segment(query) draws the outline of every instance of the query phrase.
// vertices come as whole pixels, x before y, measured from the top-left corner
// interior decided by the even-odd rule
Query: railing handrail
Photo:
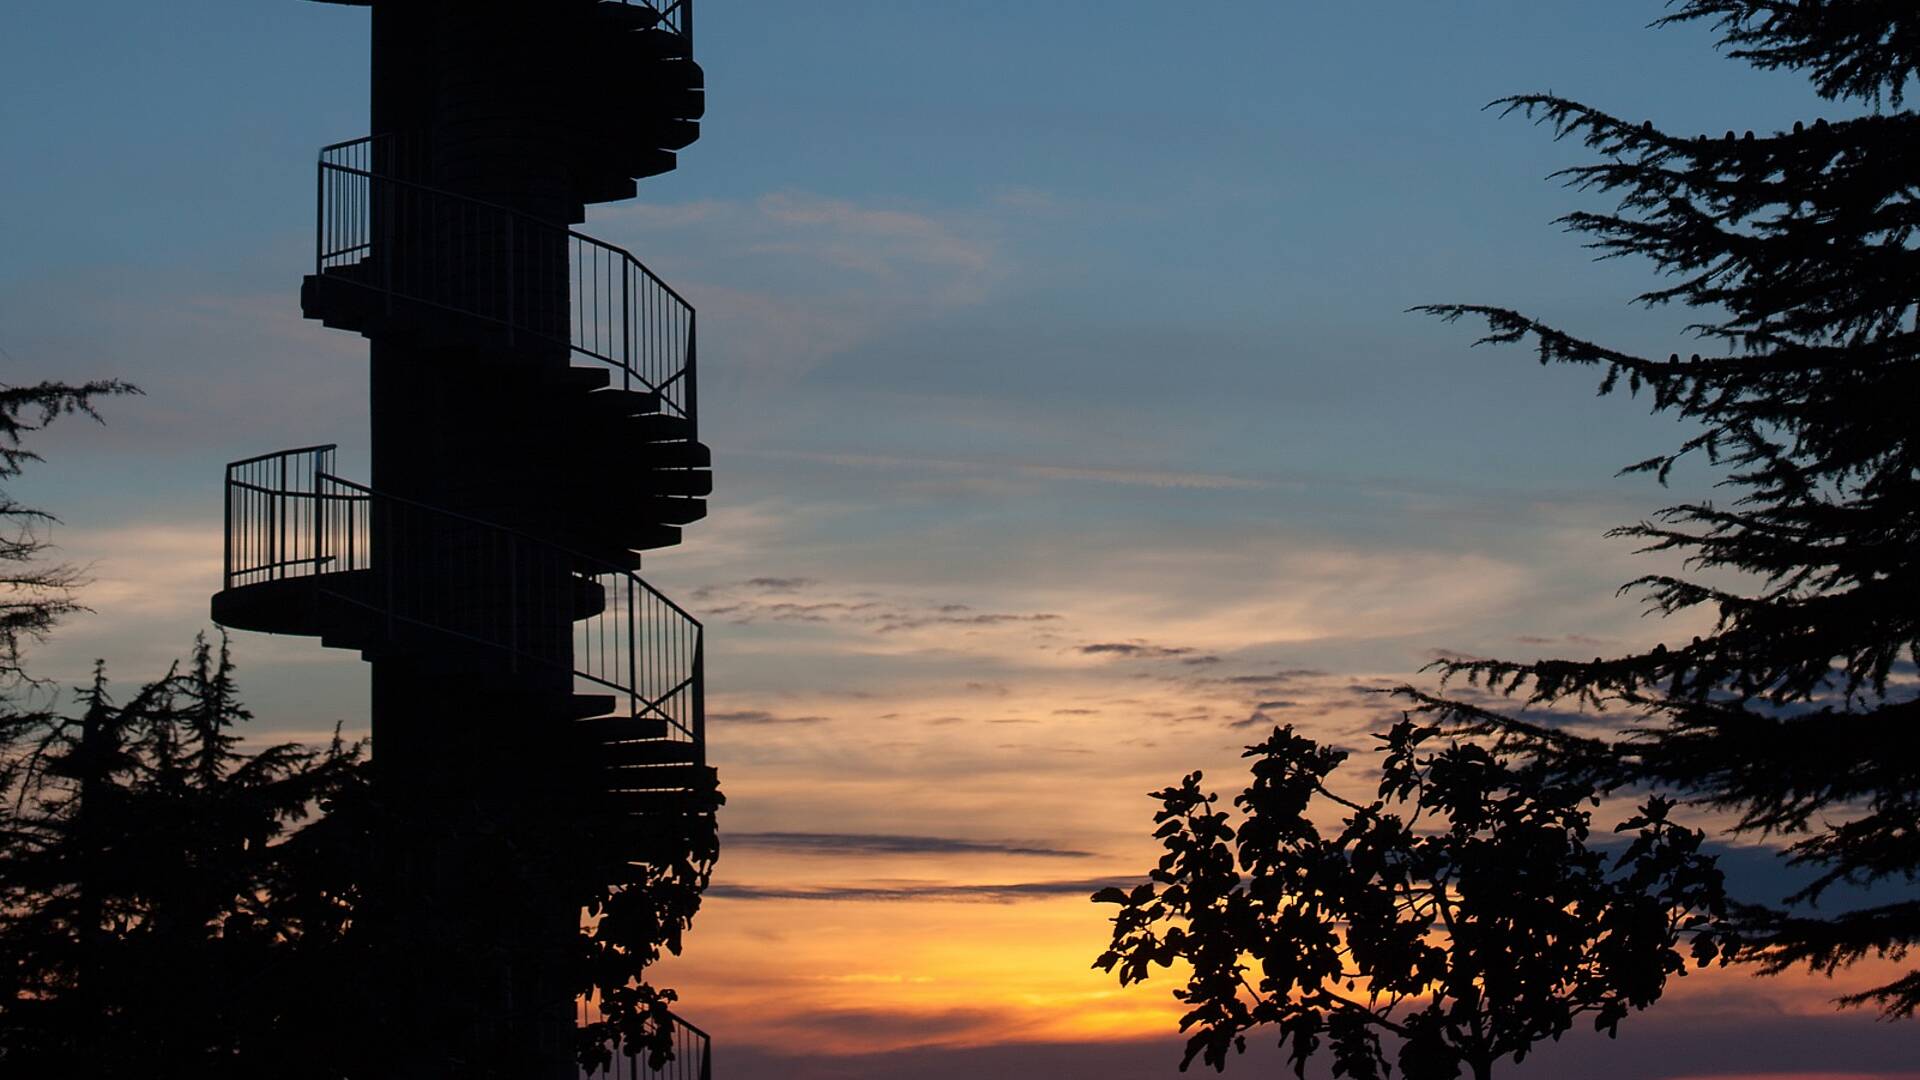
[[[331,144],[321,151],[316,168],[315,279],[322,280],[349,267],[363,268],[351,282],[388,298],[445,310],[504,328],[510,340],[521,334],[560,346],[618,373],[621,387],[657,394],[658,408],[688,422],[687,438],[697,438],[697,310],[682,294],[626,248],[521,209],[413,179],[414,171],[395,164],[406,148],[383,133]],[[557,297],[546,283],[556,273],[567,286]]]
[[[627,249],[519,209],[474,196],[370,170],[327,161],[323,157],[318,164],[320,168],[405,187],[438,197],[464,202],[471,205],[514,217],[535,227],[564,233],[569,237],[619,256],[670,295],[690,312],[697,310],[687,299]],[[330,145],[321,149],[322,154],[377,140],[384,136],[371,135]]]
[[[611,1080],[641,1080],[645,1077],[687,1077],[691,1080],[712,1080],[712,1036],[671,1009],[663,1009],[673,1032],[682,1033],[681,1037],[670,1037],[675,1056],[666,1069],[655,1070],[646,1064],[648,1051],[621,1045],[605,1069],[580,1070],[580,1076],[591,1079],[604,1076]],[[578,1020],[582,1024],[587,1023],[588,999],[581,999]],[[680,1054],[686,1050],[697,1050],[698,1062],[684,1062]],[[629,1065],[624,1071],[619,1063],[623,1057]]]
[[[228,485],[232,487],[267,495],[294,497],[314,497],[316,492],[287,488],[271,487],[242,480],[228,479]],[[373,497],[366,495],[328,495],[324,497],[346,501],[363,501]]]
[[[711,1041],[711,1035],[703,1029],[688,1021],[672,1010],[668,1010],[668,1014],[676,1025],[687,1029],[704,1040]]]
[[[331,152],[345,149],[360,143],[372,143],[382,136],[368,135],[340,141],[322,146],[319,151],[323,160],[325,155]]]
[[[700,621],[630,570],[528,532],[402,496],[379,492],[363,484],[320,471],[317,477],[358,493],[357,498],[377,499],[397,503],[467,524],[524,540],[534,545],[544,547],[569,558],[598,568],[594,573],[621,574],[639,585],[655,598],[682,616],[698,630],[705,629]],[[317,493],[295,492],[295,496],[312,494],[318,497],[345,498],[341,496],[321,496]]]
[[[306,454],[337,451],[337,444],[328,443],[301,447],[265,453],[227,463],[226,468],[230,471],[237,467],[253,464],[275,458],[290,457]]]
[[[703,664],[704,625],[632,570],[538,535],[408,497],[387,494],[330,472],[336,446],[326,444],[259,455],[229,464],[226,474],[223,588],[354,571],[386,572],[383,600],[348,589],[322,589],[328,595],[388,618],[506,651],[515,661],[548,665],[626,698],[628,716],[658,718],[693,742],[704,746]],[[431,606],[418,610],[396,602],[391,556],[377,554],[374,530],[418,528],[405,522],[428,522],[429,535],[446,540],[476,533],[509,552],[517,551],[570,580],[602,590],[598,608],[568,617],[576,625],[570,650],[550,653],[523,641],[514,617],[497,629],[466,627],[458,613]]]

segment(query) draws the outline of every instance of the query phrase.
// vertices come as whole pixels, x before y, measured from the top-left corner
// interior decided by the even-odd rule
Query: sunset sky
[[[1148,792],[1200,767],[1216,789],[1239,789],[1238,750],[1279,722],[1358,750],[1396,714],[1377,694],[1443,654],[1588,657],[1697,632],[1647,619],[1614,587],[1656,565],[1602,535],[1716,479],[1682,472],[1670,492],[1613,470],[1681,439],[1685,429],[1516,350],[1470,349],[1472,330],[1404,313],[1424,301],[1501,302],[1628,349],[1686,352],[1685,313],[1628,306],[1654,280],[1644,264],[1597,263],[1551,220],[1591,201],[1544,178],[1585,155],[1483,105],[1503,94],[1548,89],[1676,130],[1720,132],[1843,114],[1790,74],[1763,75],[1716,56],[1703,29],[1648,30],[1659,0],[1160,4],[1121,0],[702,0],[696,46],[710,92],[703,137],[633,202],[593,208],[582,230],[631,249],[700,310],[702,435],[715,451],[712,514],[642,572],[706,623],[711,750],[726,794],[719,872],[684,954],[658,972],[715,1040],[719,1078],[1173,1077],[1180,1052],[1167,980],[1123,991],[1089,966],[1108,934],[1093,888],[1141,876],[1154,858]],[[91,607],[32,657],[39,674],[73,684],[102,656],[123,685],[160,674],[203,628],[220,573],[221,464],[279,448],[338,441],[344,475],[366,475],[365,341],[300,318],[298,279],[311,269],[314,150],[366,132],[367,11],[286,0],[12,5],[0,37],[0,382],[122,376],[147,396],[106,403],[107,427],[66,421],[34,445],[49,458],[11,492],[58,515],[64,556],[92,566]],[[1829,999],[1889,969],[1836,977],[1694,974],[1611,1042],[1578,1034],[1503,1076],[1920,1080],[1920,1028],[1832,1010]],[[367,729],[367,666],[310,640],[241,634],[234,647],[262,741]],[[1765,851],[1732,849],[1727,863],[1758,900],[1791,891]],[[1275,1075],[1270,1053],[1228,1073]],[[514,418],[488,417],[506,454]]]

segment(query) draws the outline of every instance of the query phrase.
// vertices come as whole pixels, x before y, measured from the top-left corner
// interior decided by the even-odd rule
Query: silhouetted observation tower
[[[679,543],[681,527],[704,517],[711,456],[698,437],[695,311],[627,251],[570,229],[592,204],[633,197],[638,179],[665,173],[699,132],[704,80],[692,57],[692,0],[356,0],[372,9],[372,136],[323,147],[318,163],[316,263],[300,294],[306,316],[369,339],[372,475],[363,483],[335,475],[332,445],[279,451],[227,466],[225,588],[213,598],[213,618],[226,627],[312,636],[370,661],[378,822],[362,911],[377,956],[368,991],[395,1020],[378,1035],[396,1040],[391,1076],[570,1077],[576,987],[555,960],[572,948],[583,890],[674,859],[709,866],[715,850],[716,775],[705,763],[701,624],[637,575],[641,551]],[[674,1075],[706,1075],[705,1035],[682,1025]]]

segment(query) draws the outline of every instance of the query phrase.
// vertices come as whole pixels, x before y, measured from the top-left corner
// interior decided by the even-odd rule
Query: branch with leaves
[[[1671,803],[1655,798],[1616,830],[1632,837],[1617,853],[1590,844],[1590,790],[1522,770],[1481,746],[1453,741],[1434,749],[1438,729],[1407,719],[1386,734],[1377,799],[1362,804],[1337,795],[1327,782],[1348,756],[1283,727],[1247,751],[1253,781],[1233,800],[1241,815],[1234,825],[1196,773],[1157,793],[1156,834],[1166,851],[1145,881],[1129,889],[1105,888],[1092,899],[1117,906],[1110,947],[1094,964],[1128,986],[1178,962],[1188,966],[1187,982],[1173,994],[1187,1006],[1181,1029],[1190,1032],[1182,1069],[1198,1058],[1220,1070],[1255,1028],[1273,1027],[1298,1076],[1323,1047],[1331,1051],[1335,1076],[1380,1080],[1391,1073],[1382,1039],[1398,1039],[1397,1066],[1407,1080],[1449,1080],[1465,1069],[1484,1079],[1500,1059],[1522,1060],[1539,1041],[1558,1038],[1583,1017],[1611,1035],[1626,1016],[1657,1001],[1669,977],[1726,957],[1722,876],[1700,848],[1703,837],[1668,820]],[[1328,813],[1343,815],[1339,828],[1324,831],[1318,820]]]

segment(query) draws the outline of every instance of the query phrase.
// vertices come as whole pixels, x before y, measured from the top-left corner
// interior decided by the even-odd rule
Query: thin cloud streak
[[[1256,489],[1269,486],[1266,482],[1241,476],[1185,471],[1114,468],[1026,462],[997,462],[850,453],[784,452],[755,455],[855,467],[889,469],[920,469],[941,472],[993,476],[1013,475],[1052,480],[1085,481],[1108,484],[1157,488],[1234,489]]]
[[[721,724],[751,726],[774,725],[814,725],[828,723],[831,718],[818,715],[787,716],[775,714],[765,710],[750,710],[709,711],[706,719]]]
[[[812,901],[845,902],[949,901],[1011,904],[1039,898],[1071,896],[1089,896],[1100,889],[1122,883],[1117,878],[1108,877],[1057,881],[1001,884],[964,884],[932,882],[887,885],[803,886],[767,886],[715,883],[705,892],[708,898],[747,901]]]
[[[1010,842],[980,841],[938,836],[882,834],[790,832],[735,832],[727,834],[725,842],[731,848],[764,848],[803,854],[834,855],[927,855],[986,854],[1075,858],[1092,857],[1093,852]]]

